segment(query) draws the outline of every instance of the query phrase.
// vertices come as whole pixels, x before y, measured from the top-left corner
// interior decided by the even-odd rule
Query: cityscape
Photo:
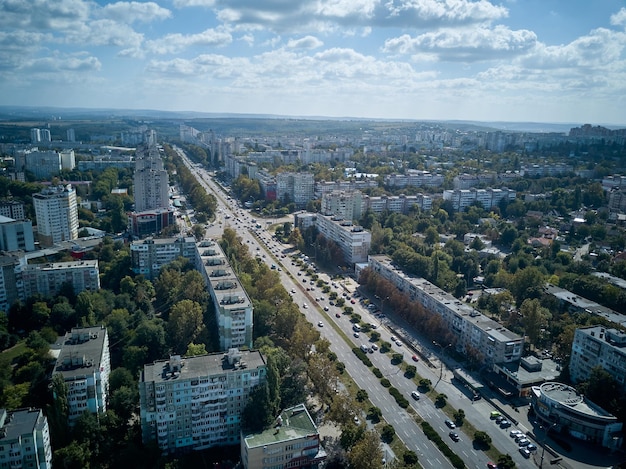
[[[141,465],[220,464],[226,467],[374,467],[527,467],[547,465],[566,468],[618,467],[622,460],[626,350],[625,176],[626,130],[586,124],[563,131],[506,130],[475,123],[164,116],[157,112],[139,117],[91,116],[85,111],[15,109],[6,112],[0,128],[2,142],[1,247],[2,368],[0,464],[29,467]]]

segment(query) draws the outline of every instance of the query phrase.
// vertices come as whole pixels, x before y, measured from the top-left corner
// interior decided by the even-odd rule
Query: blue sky
[[[280,115],[416,119],[557,122],[626,125],[626,2],[615,0],[363,0],[171,0],[118,2],[73,0],[0,0],[0,104],[15,105],[276,114]]]

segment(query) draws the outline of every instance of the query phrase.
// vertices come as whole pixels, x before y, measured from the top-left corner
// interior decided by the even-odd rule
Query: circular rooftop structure
[[[582,403],[584,400],[583,396],[576,391],[573,387],[562,383],[554,382],[545,382],[540,387],[541,393],[548,398],[561,404],[571,406]]]

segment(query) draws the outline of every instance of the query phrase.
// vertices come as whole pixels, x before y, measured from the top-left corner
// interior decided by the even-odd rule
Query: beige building
[[[161,268],[178,258],[182,257],[189,260],[192,265],[195,264],[197,251],[195,238],[191,237],[175,237],[171,238],[151,238],[132,242],[130,246],[131,256],[131,266],[134,273],[143,275],[146,278],[152,280],[158,277]]]
[[[316,219],[316,226],[318,230],[325,238],[334,242],[341,248],[346,264],[353,264],[366,261],[371,245],[371,233],[360,226],[356,225],[340,217],[335,217],[318,215]]]
[[[32,196],[36,215],[38,238],[42,246],[49,247],[56,243],[63,241],[73,240],[78,238],[78,216],[76,192],[69,184],[65,186],[51,186]]]
[[[277,419],[274,427],[258,433],[242,436],[241,441],[241,459],[244,469],[284,469],[298,468],[317,469],[326,458],[326,453],[321,445],[318,429],[303,403],[283,411]]]
[[[72,285],[75,293],[77,294],[83,291],[96,291],[100,289],[99,267],[98,260],[82,260],[78,261],[40,264],[31,264],[17,268],[20,281],[19,285],[20,297],[24,299],[36,294],[40,294],[46,297],[51,297],[56,295],[64,284],[68,283]]]

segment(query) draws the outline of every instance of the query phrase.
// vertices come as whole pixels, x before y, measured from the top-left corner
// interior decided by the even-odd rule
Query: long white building
[[[47,419],[41,409],[29,408],[31,409],[20,409],[9,411],[0,408],[0,468],[19,468],[52,469],[52,453],[49,428]]]
[[[50,246],[58,242],[72,240],[78,238],[78,214],[76,192],[74,188],[69,184],[65,186],[51,186],[42,190],[41,192],[33,195],[33,203],[36,215],[38,238],[42,246]]]
[[[72,285],[76,294],[85,291],[96,291],[100,289],[99,266],[97,259],[65,262],[22,265],[17,270],[19,296],[24,299],[39,293],[45,297],[52,297],[56,295],[64,284],[68,283]]]
[[[463,211],[474,203],[479,202],[483,208],[488,209],[498,205],[501,200],[512,201],[516,199],[516,192],[508,188],[496,189],[491,188],[487,189],[465,189],[445,190],[443,193],[443,199],[451,202],[455,211]]]
[[[394,266],[392,260],[386,256],[369,256],[369,267],[377,274],[389,281],[397,288],[408,296],[410,301],[415,301],[421,304],[425,310],[440,317],[448,327],[450,332],[456,337],[456,348],[460,353],[475,352],[482,354],[484,364],[489,365],[519,362],[523,349],[524,339],[450,294],[424,279],[407,274]]]
[[[216,446],[239,444],[241,436],[241,416],[250,394],[255,387],[266,381],[266,361],[259,351],[242,351],[233,348],[226,353],[219,353],[183,358],[179,356],[145,365],[139,378],[140,412],[143,443],[155,442],[165,454],[175,454],[192,450],[201,450]]]
[[[197,246],[197,262],[196,267],[203,275],[213,302],[220,342],[220,349],[224,351],[233,348],[252,347],[253,339],[253,305],[239,279],[230,265],[219,244],[213,241],[200,241]]]
[[[195,266],[197,251],[195,238],[191,237],[177,237],[175,238],[151,238],[132,242],[130,246],[131,256],[131,267],[134,273],[143,275],[146,278],[152,280],[158,277],[161,268],[180,257],[186,258]]]
[[[71,426],[84,411],[92,413],[105,413],[107,406],[107,400],[109,385],[109,376],[111,369],[108,334],[106,328],[103,326],[98,327],[74,328],[62,338],[60,343],[56,347],[61,348],[52,374],[61,374],[67,387],[67,401],[69,412],[69,422]],[[60,396],[52,396],[56,399]]]
[[[386,211],[398,213],[408,213],[412,208],[416,206],[423,210],[430,210],[432,207],[432,197],[422,194],[406,196],[407,195],[393,196],[372,196],[364,195],[359,191],[334,191],[322,193],[321,209],[321,213],[325,215],[332,215],[341,217],[347,220],[357,220],[361,218],[365,212],[369,210],[375,213],[382,213]]]

